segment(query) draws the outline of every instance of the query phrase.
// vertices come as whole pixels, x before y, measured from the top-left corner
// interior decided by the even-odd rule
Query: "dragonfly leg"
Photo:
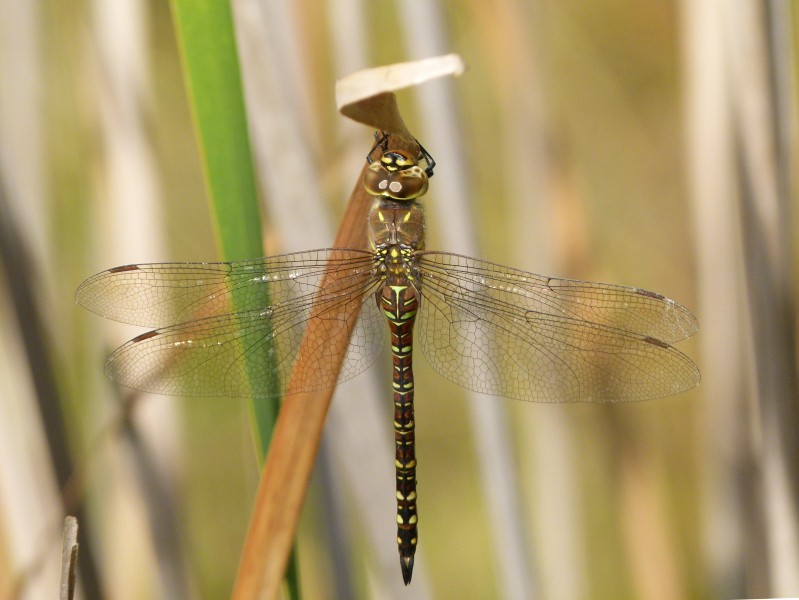
[[[416,140],[423,158],[427,163],[427,167],[425,168],[425,172],[429,178],[433,176],[433,172],[436,165],[436,162],[426,149]]]
[[[387,151],[388,147],[388,138],[390,134],[387,132],[383,132],[375,131],[374,133],[375,143],[368,153],[366,157],[367,163],[371,165],[375,161],[372,157],[373,152],[379,147],[381,148],[383,152]]]

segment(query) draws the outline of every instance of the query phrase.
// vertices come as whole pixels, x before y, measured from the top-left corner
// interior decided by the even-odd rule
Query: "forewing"
[[[473,285],[484,296],[500,304],[504,302],[525,311],[588,322],[650,337],[669,343],[673,343],[693,335],[698,329],[698,323],[694,315],[685,307],[662,295],[637,288],[543,276],[460,255],[440,252],[419,252],[417,257],[426,278],[442,280],[442,284],[466,288]]]
[[[547,278],[453,254],[425,252],[417,254],[422,300],[417,339],[428,360],[441,375],[474,391],[532,401],[551,402],[642,400],[672,395],[697,385],[700,375],[692,361],[655,334],[671,339],[680,339],[696,330],[696,321],[685,308],[659,295],[630,288]]]
[[[81,305],[102,316],[118,321],[146,327],[164,327],[199,319],[239,312],[245,312],[290,302],[317,292],[326,273],[345,272],[356,275],[373,269],[374,255],[366,251],[350,249],[323,249],[229,263],[172,263],[128,265],[101,272],[83,282],[77,290],[76,299]]]

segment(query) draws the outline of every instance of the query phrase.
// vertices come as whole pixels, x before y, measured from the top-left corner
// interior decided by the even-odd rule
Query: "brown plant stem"
[[[261,480],[232,598],[236,600],[248,600],[256,598],[274,598],[278,593],[294,538],[301,509],[320,442],[324,423],[333,393],[333,388],[312,392],[296,392],[296,382],[304,380],[298,374],[315,366],[309,363],[307,357],[312,349],[305,341],[319,338],[316,328],[325,325],[311,317],[276,424]],[[372,197],[362,187],[365,166],[354,189],[335,241],[336,248],[367,248],[366,223]],[[327,351],[338,358],[336,369],[340,368],[346,354],[350,335],[357,318],[346,319],[350,327],[329,338]],[[340,310],[349,315],[357,315],[361,299],[355,298]],[[414,144],[406,142],[397,136],[391,136],[391,145],[401,147]],[[335,273],[328,273],[321,287],[325,289],[328,278],[334,277]]]

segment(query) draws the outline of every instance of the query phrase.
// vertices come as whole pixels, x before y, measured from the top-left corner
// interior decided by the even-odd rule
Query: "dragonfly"
[[[122,322],[156,329],[135,337],[112,353],[104,367],[109,377],[123,385],[148,392],[171,395],[278,398],[285,393],[293,376],[291,392],[327,389],[366,370],[386,346],[391,350],[395,441],[397,540],[404,584],[411,582],[418,537],[414,403],[413,349],[416,341],[435,371],[452,382],[479,393],[529,401],[554,403],[638,401],[675,395],[699,384],[701,374],[692,360],[671,345],[696,333],[699,324],[690,310],[663,295],[637,288],[544,276],[453,253],[424,249],[425,214],[419,200],[427,190],[436,163],[420,144],[416,153],[388,147],[388,134],[376,135],[363,182],[373,201],[368,218],[369,249],[328,248],[235,262],[138,264],[112,268],[87,279],[77,290],[77,302],[99,315]],[[339,372],[327,340],[344,330],[352,330],[348,351]],[[301,344],[309,344],[310,354],[299,353]],[[309,363],[297,369],[300,359]]]

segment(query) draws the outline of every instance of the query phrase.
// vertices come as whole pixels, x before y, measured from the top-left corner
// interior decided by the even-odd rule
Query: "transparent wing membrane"
[[[690,336],[698,326],[689,310],[662,296],[634,288],[545,277],[462,256],[437,252],[419,252],[417,265],[423,296],[417,336],[419,345],[434,369],[447,379],[478,392],[540,402],[613,401],[653,399],[681,392],[698,384],[700,374],[691,360],[667,343]]]
[[[693,335],[698,329],[697,320],[691,312],[681,305],[659,294],[636,288],[543,276],[464,256],[441,252],[420,252],[417,259],[424,273],[424,284],[438,280],[440,286],[446,286],[445,293],[456,296],[462,294],[470,295],[476,302],[487,300],[496,311],[509,306],[515,313],[520,310],[568,318],[611,327],[655,338],[668,343],[673,343]]]
[[[109,319],[146,327],[163,327],[208,317],[263,308],[265,298],[272,304],[278,305],[301,299],[309,300],[319,291],[323,276],[332,273],[358,275],[371,270],[375,263],[375,255],[367,251],[339,249],[323,249],[230,263],[171,263],[130,265],[101,272],[83,282],[76,292],[77,301],[86,308]]]
[[[124,322],[162,328],[138,336],[114,352],[107,364],[107,374],[124,385],[162,394],[209,396],[272,396],[284,393],[291,374],[300,378],[293,389],[304,391],[329,387],[367,369],[386,344],[387,324],[372,296],[385,283],[376,253],[358,250],[327,249],[232,263],[181,263],[138,265],[110,269],[87,280],[77,291],[78,302],[103,316]],[[417,252],[411,260],[423,298],[415,338],[436,371],[453,382],[479,392],[532,401],[553,402],[642,400],[675,394],[698,384],[700,375],[693,361],[669,345],[695,333],[698,322],[686,308],[660,295],[635,288],[546,277],[463,256],[440,252]],[[327,341],[358,318],[341,374],[336,378]],[[310,318],[319,320],[309,344],[309,363],[296,370],[297,355]],[[260,360],[246,360],[258,352]]]
[[[298,392],[334,386],[336,357],[330,355],[328,340],[349,327],[352,320],[358,319],[338,381],[349,379],[369,367],[385,345],[386,331],[374,302],[365,302],[359,317],[357,309],[364,300],[368,300],[378,285],[373,254],[357,250],[320,250],[234,263],[179,263],[140,265],[108,270],[89,279],[78,289],[78,301],[95,312],[122,322],[151,325],[176,324],[140,335],[117,349],[105,364],[108,376],[126,386],[154,393],[198,396],[271,397],[285,393],[310,317],[318,320],[312,339],[305,339],[307,355],[312,364],[300,370],[302,380],[294,384]],[[259,360],[248,360],[256,354]]]

